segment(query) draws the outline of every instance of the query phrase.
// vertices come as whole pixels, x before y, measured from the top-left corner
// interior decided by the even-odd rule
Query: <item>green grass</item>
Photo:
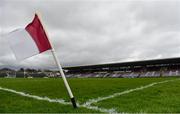
[[[99,102],[95,104],[101,107],[110,108],[114,108],[118,110],[120,112],[126,112],[133,113],[131,112],[154,113],[162,112],[165,113],[169,113],[173,112],[178,113],[180,112],[180,82],[179,80],[175,82],[170,82],[162,84],[157,85],[143,90],[134,92],[124,95],[120,96],[110,99]],[[111,106],[107,104],[111,102]]]
[[[170,82],[153,86],[154,87],[147,88],[143,90],[137,91],[127,94],[110,99],[106,100],[93,104],[94,105],[99,107],[108,109],[115,108],[119,112],[162,112],[160,113],[167,112],[180,112],[180,81],[173,81],[175,82]],[[136,78],[132,79],[124,78],[81,78],[77,79],[76,77],[72,79],[68,79],[69,83],[76,98],[81,105],[88,100],[94,98],[106,96],[115,93],[149,84],[155,82],[166,80],[177,79],[175,78]],[[38,113],[49,112],[67,112],[71,113],[98,112],[98,111],[91,110],[84,108],[73,109],[71,105],[64,105],[56,103],[50,103],[46,101],[41,101],[30,98],[24,97],[11,93],[0,90],[0,112],[34,112]],[[69,102],[69,98],[63,83],[62,79],[44,79],[40,78],[28,79],[18,78],[14,79],[0,78],[0,87],[4,87],[31,94],[39,96],[46,96],[54,99],[57,98],[62,98]]]
[[[73,109],[71,106],[59,104],[57,103],[51,103],[44,101],[40,101],[33,99],[25,97],[22,97],[18,95],[11,93],[1,91],[0,94],[0,113],[10,113],[14,112],[19,113],[45,113],[49,112],[54,113],[74,113],[91,112],[96,112],[98,111],[89,110],[85,108],[83,108]]]

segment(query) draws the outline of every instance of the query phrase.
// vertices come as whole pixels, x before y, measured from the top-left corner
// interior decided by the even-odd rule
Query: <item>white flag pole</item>
[[[49,37],[44,25],[43,25],[41,17],[39,13],[36,13],[39,18],[40,21],[46,34],[49,41],[52,48],[51,51],[56,64],[61,75],[64,82],[64,84],[67,90],[71,100],[72,104],[74,108],[77,108],[76,102],[71,90],[71,89],[68,83],[62,68],[60,64],[60,62],[57,56],[53,46],[50,40],[49,39]]]

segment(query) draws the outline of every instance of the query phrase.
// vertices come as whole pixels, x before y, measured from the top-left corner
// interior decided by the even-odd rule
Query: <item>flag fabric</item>
[[[44,29],[40,21],[40,20],[36,14],[32,22],[28,24],[25,28],[19,29],[16,30],[10,33],[7,37],[9,41],[10,46],[14,53],[17,60],[22,60],[37,54],[41,53],[50,49],[52,49],[52,48],[49,41]]]

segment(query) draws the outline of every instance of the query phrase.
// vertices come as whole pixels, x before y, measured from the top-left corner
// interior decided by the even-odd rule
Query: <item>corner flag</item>
[[[32,22],[27,25],[24,29],[18,29],[14,31],[7,35],[8,41],[9,39],[10,46],[12,49],[15,55],[17,60],[22,60],[32,56],[43,52],[51,49],[52,54],[54,58],[56,64],[58,68],[64,82],[66,88],[70,97],[74,108],[76,108],[77,107],[74,96],[73,95],[69,85],[67,81],[61,66],[54,49],[52,46],[52,45],[48,39],[48,35],[44,27],[40,18],[41,17],[37,15],[39,14],[35,14],[35,16]]]
[[[39,19],[37,15],[38,14],[36,14],[33,21],[24,28],[26,29],[18,29],[10,33],[7,37],[9,41],[11,49],[12,49],[14,53],[17,60],[22,60],[24,59],[32,56],[43,52],[47,50],[52,49],[52,48],[49,41],[48,40],[47,36]]]

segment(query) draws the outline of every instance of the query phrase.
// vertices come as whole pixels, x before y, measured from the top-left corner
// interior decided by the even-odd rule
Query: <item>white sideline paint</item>
[[[93,106],[89,105],[90,106],[84,105],[78,105],[81,107],[88,108],[86,109],[96,110],[101,112],[110,113],[110,114],[115,113],[113,114],[117,113],[116,114],[118,113],[115,109],[111,108],[113,109],[109,109],[101,108],[97,106]]]
[[[0,91],[1,90],[17,94],[21,96],[32,98],[38,100],[46,101],[50,102],[63,104],[66,105],[71,105],[71,102],[65,102],[65,100],[61,99],[51,99],[47,97],[42,97],[34,95],[29,94],[22,92],[21,92],[11,89],[0,87]],[[78,102],[77,105],[79,107],[83,107],[88,109],[95,110],[102,112],[111,113],[115,113],[117,112],[113,109],[110,109],[100,108],[96,106],[92,106],[80,105]]]
[[[0,91],[1,90],[13,93],[26,97],[27,97],[39,100],[51,102],[58,103],[66,105],[72,104],[69,102],[65,102],[65,100],[61,99],[51,99],[47,97],[42,97],[34,95],[27,94],[23,92],[16,91],[11,89],[0,87]]]
[[[91,99],[84,103],[83,105],[85,106],[89,106],[94,103],[96,103],[100,101],[106,100],[112,98],[122,95],[127,94],[132,92],[141,90],[151,87],[155,85],[169,82],[173,81],[180,80],[180,79],[175,79],[173,80],[168,80],[159,82],[155,82],[147,85],[136,88],[123,91],[124,92],[115,93],[111,95],[104,97],[99,97],[95,99]]]

